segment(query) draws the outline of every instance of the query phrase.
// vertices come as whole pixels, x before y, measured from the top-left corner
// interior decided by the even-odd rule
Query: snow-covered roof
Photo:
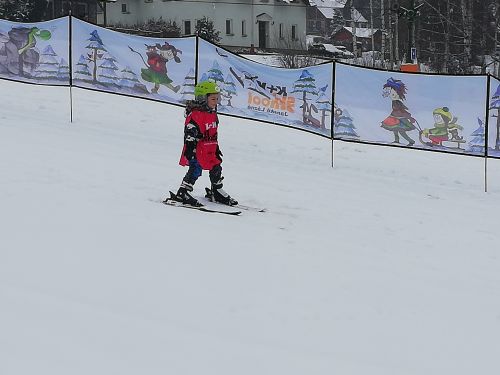
[[[339,10],[343,8],[344,8],[346,1],[344,0],[309,0],[309,4],[314,7],[317,7],[320,12],[328,19],[332,19],[333,18],[334,10]]]
[[[365,38],[370,38],[372,35],[372,29],[374,33],[378,31],[378,29],[364,28],[357,27],[356,30],[356,37]],[[346,30],[350,33],[353,34],[353,32],[352,27],[344,27],[342,28]]]

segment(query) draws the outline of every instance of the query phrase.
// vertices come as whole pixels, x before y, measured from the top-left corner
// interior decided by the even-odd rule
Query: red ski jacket
[[[218,128],[218,118],[216,112],[212,112],[202,111],[198,109],[194,109],[186,118],[185,125],[192,124],[196,125],[199,131],[198,140],[196,147],[196,158],[203,169],[208,170],[221,163],[221,161],[217,156],[218,142],[217,140],[218,136],[217,132]],[[179,163],[180,165],[185,166],[189,165],[189,160],[184,156],[186,145],[184,145]]]

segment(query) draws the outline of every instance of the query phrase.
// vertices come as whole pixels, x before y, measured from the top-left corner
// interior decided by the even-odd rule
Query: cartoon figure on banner
[[[460,134],[459,132],[464,128],[457,123],[458,118],[452,115],[448,107],[440,107],[433,110],[434,123],[434,127],[429,129],[424,129],[420,133],[420,140],[424,145],[433,146],[439,146],[444,147],[443,142],[447,141],[452,142],[456,142],[456,148],[460,149],[460,144],[466,142]],[[425,142],[422,138],[426,137],[431,142]]]
[[[381,123],[381,127],[394,133],[394,139],[393,143],[399,144],[400,140],[399,136],[403,137],[408,142],[408,146],[413,146],[415,142],[406,132],[416,129],[415,125],[416,121],[408,111],[408,107],[402,101],[407,99],[405,97],[407,90],[405,85],[401,80],[397,80],[390,77],[384,85],[382,96],[385,97],[389,97],[392,101],[392,110],[390,115]]]
[[[167,73],[167,64],[171,59],[178,63],[182,62],[178,55],[183,52],[167,42],[162,45],[158,44],[152,45],[146,45],[147,63],[141,54],[129,46],[129,49],[140,56],[144,63],[146,68],[141,69],[141,76],[145,81],[155,84],[151,91],[152,94],[157,94],[161,85],[165,86],[176,93],[180,90],[180,85],[175,86],[171,85],[173,81],[169,77]]]
[[[36,27],[14,27],[9,31],[7,35],[0,33],[0,73],[7,73],[23,77],[31,78],[40,60],[40,55],[35,47],[38,39],[45,41],[50,39],[52,36],[51,32],[47,30],[41,30]]]

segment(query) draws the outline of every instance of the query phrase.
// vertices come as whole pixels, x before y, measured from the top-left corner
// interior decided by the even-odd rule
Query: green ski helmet
[[[213,81],[205,81],[198,83],[195,87],[194,91],[195,99],[198,101],[206,101],[206,98],[208,94],[215,94],[220,92],[220,90],[216,83]]]

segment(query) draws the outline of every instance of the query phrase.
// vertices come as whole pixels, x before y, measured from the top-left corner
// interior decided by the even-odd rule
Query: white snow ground
[[[500,161],[488,161],[489,193],[483,192],[483,159],[347,143],[335,143],[335,169],[330,167],[330,141],[305,132],[221,116],[220,136],[227,190],[244,204],[268,207],[268,213],[245,212],[240,218],[208,214],[154,203],[179,184],[185,170],[177,164],[182,142],[182,109],[168,105],[73,88],[74,122],[69,124],[69,88],[45,88],[0,80],[0,375],[98,375],[103,374],[248,375],[264,374],[377,375],[500,374],[500,252],[499,247]],[[196,186],[200,194],[209,179],[205,173]]]

